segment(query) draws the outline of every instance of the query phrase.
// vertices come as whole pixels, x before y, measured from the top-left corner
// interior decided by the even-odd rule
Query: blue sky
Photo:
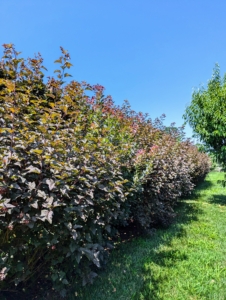
[[[122,104],[125,99],[129,101],[134,110],[148,113],[153,119],[165,112],[167,125],[174,121],[178,127],[183,123],[182,116],[186,107],[190,102],[193,89],[205,85],[211,77],[214,66],[217,61],[220,65],[222,74],[226,73],[226,1],[194,0],[111,0],[0,0],[1,15],[0,20],[0,43],[15,43],[17,51],[22,51],[23,57],[32,57],[34,53],[40,52],[44,59],[45,65],[51,75],[55,68],[53,62],[60,54],[59,45],[70,51],[73,66],[70,72],[75,80],[80,81],[84,80],[91,84],[99,83],[106,88],[105,94],[111,94],[116,104]],[[188,137],[192,135],[191,129],[187,125],[186,132]]]

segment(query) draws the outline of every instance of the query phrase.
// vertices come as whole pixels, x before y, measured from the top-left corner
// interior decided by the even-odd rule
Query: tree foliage
[[[195,133],[205,145],[205,146],[216,153],[218,159],[224,164],[226,164],[226,76],[223,77],[223,80],[220,76],[220,69],[218,65],[216,65],[211,79],[208,83],[207,88],[202,88],[198,90],[193,93],[192,98],[191,104],[187,108],[184,117],[185,121],[189,123]]]

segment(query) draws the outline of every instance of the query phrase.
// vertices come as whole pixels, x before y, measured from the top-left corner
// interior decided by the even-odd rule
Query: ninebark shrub
[[[137,151],[134,161],[134,165],[136,168],[134,178],[136,189],[132,206],[133,218],[137,219],[142,226],[147,228],[155,224],[161,224],[165,226],[169,224],[174,216],[173,207],[179,197],[184,196],[191,192],[197,182],[203,179],[210,169],[210,159],[206,154],[200,153],[196,147],[188,140],[184,141],[179,139],[184,135],[180,130],[172,130],[172,134],[167,134],[161,121],[158,119],[154,124],[151,120],[143,121],[139,129],[137,139],[140,150]]]
[[[104,97],[102,86],[72,81],[66,84],[65,80],[70,76],[66,71],[72,66],[68,52],[61,48],[62,56],[54,62],[61,64],[54,77],[49,77],[45,82],[43,60],[40,54],[32,59],[18,58],[18,54],[12,44],[5,44],[3,57],[0,67],[0,239],[1,246],[0,259],[0,278],[2,287],[14,284],[23,284],[33,277],[46,275],[63,296],[74,275],[82,276],[83,284],[91,281],[96,275],[94,266],[100,267],[105,259],[105,249],[111,247],[110,238],[115,235],[116,225],[126,225],[131,218],[138,220],[142,226],[146,228],[156,223],[167,224],[173,215],[173,206],[178,197],[191,191],[195,182],[204,177],[209,169],[209,159],[205,154],[201,154],[189,141],[180,141],[175,133],[166,133],[161,122],[153,122],[143,114],[132,111],[126,101],[122,107],[115,106],[110,96]]]

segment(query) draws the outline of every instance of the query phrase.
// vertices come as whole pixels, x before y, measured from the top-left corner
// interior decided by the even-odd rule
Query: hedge
[[[144,114],[132,111],[127,101],[120,107],[116,106],[110,96],[103,96],[104,88],[100,85],[90,85],[85,82],[67,81],[70,75],[66,72],[71,66],[69,53],[61,47],[62,56],[54,62],[60,65],[55,76],[45,78],[43,60],[40,54],[34,58],[22,59],[13,44],[4,44],[4,53],[0,66],[0,206],[0,239],[1,243],[0,262],[0,289],[17,285],[22,286],[37,276],[46,276],[57,290],[64,296],[75,275],[81,277],[84,285],[96,276],[95,268],[99,268],[105,261],[107,249],[112,246],[110,240],[115,234],[119,225],[127,225],[131,219],[136,220],[146,229],[157,223],[167,225],[174,215],[173,208],[179,197],[192,191],[195,184],[208,173],[210,165],[208,155],[198,152],[197,148],[177,134],[165,130],[161,120],[153,121]]]

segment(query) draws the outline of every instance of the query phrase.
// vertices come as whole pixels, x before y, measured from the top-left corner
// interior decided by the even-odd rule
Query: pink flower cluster
[[[103,92],[104,88],[102,85],[96,84],[97,85],[93,85],[93,90],[95,90],[99,92]]]
[[[150,148],[150,153],[152,153],[156,151],[159,147],[160,146],[154,145]]]

